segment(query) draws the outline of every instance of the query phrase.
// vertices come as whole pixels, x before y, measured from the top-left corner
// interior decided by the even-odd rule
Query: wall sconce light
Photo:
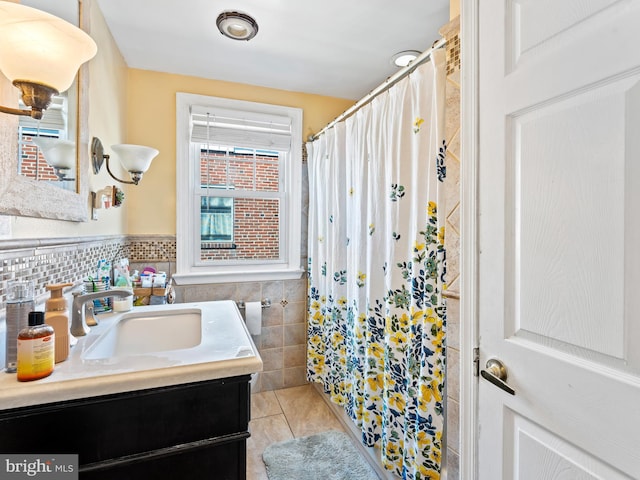
[[[75,144],[73,141],[65,140],[57,138],[43,137],[38,136],[33,138],[32,142],[39,147],[46,161],[54,170],[54,172],[60,181],[74,181],[75,179],[66,176],[74,170],[76,165]]]
[[[43,110],[49,107],[51,97],[69,89],[81,64],[91,59],[97,53],[97,47],[93,39],[79,28],[55,16],[34,8],[10,2],[0,1],[0,71],[21,91],[23,102],[30,110],[0,106],[0,112],[11,114],[30,116],[35,119],[41,119]]]
[[[105,153],[101,142],[98,138],[94,137],[91,146],[91,151],[93,170],[94,174],[98,174],[105,160],[107,171],[112,178],[122,183],[137,185],[150,166],[153,159],[158,155],[159,151],[155,148],[139,145],[126,144],[112,145],[113,151],[117,154],[122,165],[131,175],[131,181],[122,180],[116,177],[110,170],[109,162],[110,156]]]

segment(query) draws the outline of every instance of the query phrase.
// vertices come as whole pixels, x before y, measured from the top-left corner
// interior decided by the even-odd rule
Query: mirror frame
[[[85,222],[89,220],[88,181],[89,157],[88,145],[89,131],[88,126],[89,62],[84,62],[77,75],[77,92],[78,96],[77,109],[76,150],[76,191],[68,191],[46,183],[27,178],[18,174],[17,142],[18,138],[18,117],[14,118],[6,134],[0,136],[0,142],[12,146],[0,156],[0,214],[32,217],[81,222]],[[90,21],[88,13],[84,11],[84,0],[78,0],[80,26],[85,32],[90,33]],[[6,88],[15,90],[16,105],[18,90],[5,79]]]

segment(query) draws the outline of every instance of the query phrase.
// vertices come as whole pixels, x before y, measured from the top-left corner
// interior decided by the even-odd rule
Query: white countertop
[[[230,300],[136,307],[129,312],[95,315],[100,325],[92,327],[89,335],[79,338],[66,361],[56,364],[52,374],[40,380],[25,382],[17,381],[15,373],[0,372],[0,410],[151,388],[245,375],[262,371],[262,361],[235,303]],[[202,342],[198,347],[97,360],[89,360],[83,357],[99,337],[128,315],[182,310],[186,308],[202,311]]]

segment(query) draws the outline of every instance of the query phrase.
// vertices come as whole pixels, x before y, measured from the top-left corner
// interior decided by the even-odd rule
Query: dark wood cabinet
[[[0,451],[7,453],[58,454],[65,453],[78,454],[80,478],[84,480],[171,479],[175,478],[228,480],[246,479],[246,440],[249,436],[248,424],[250,416],[250,375],[87,398],[0,411]]]

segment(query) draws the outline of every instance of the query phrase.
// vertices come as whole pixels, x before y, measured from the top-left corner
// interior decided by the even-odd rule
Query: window
[[[182,93],[177,93],[177,153],[176,157],[177,203],[177,271],[174,277],[177,283],[210,283],[218,281],[263,280],[298,278],[302,272],[300,265],[301,197],[302,114],[301,109]]]
[[[201,199],[201,248],[204,250],[217,248],[210,242],[226,242],[230,244],[232,249],[236,245],[232,243],[234,238],[233,231],[233,222],[234,214],[233,207],[234,203],[232,198],[217,197],[211,196],[203,196]]]

